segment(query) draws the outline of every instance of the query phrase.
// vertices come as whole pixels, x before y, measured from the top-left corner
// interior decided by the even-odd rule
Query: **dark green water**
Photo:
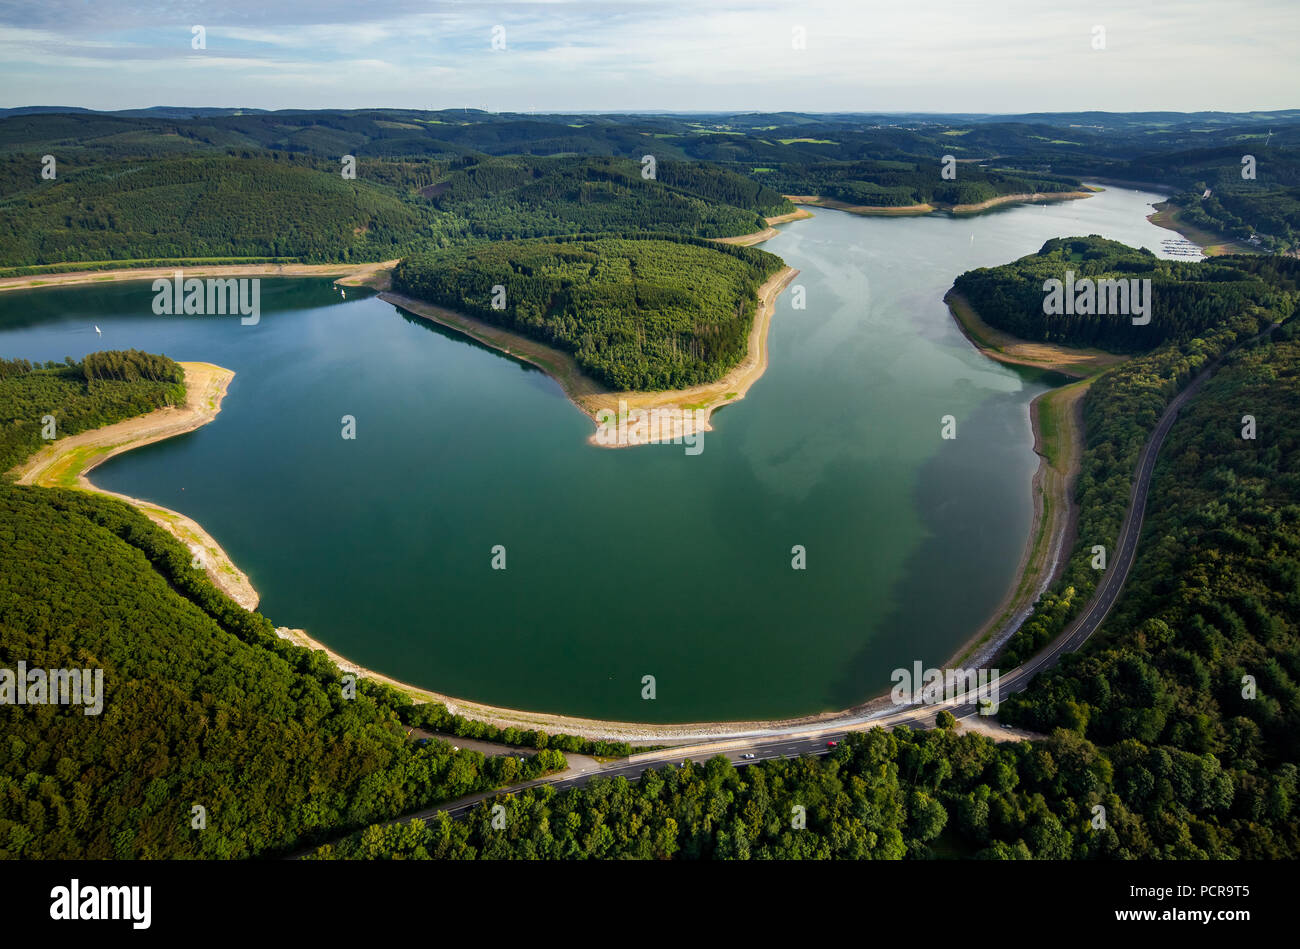
[[[0,294],[0,354],[40,360],[130,347],[223,365],[237,372],[219,419],[192,434],[121,455],[94,473],[97,485],[179,509],[202,523],[249,576],[273,622],[304,629],[354,661],[411,683],[499,705],[615,719],[673,721],[776,717],[848,706],[889,686],[891,669],[918,661],[940,665],[987,618],[1009,586],[1029,530],[1033,456],[1027,406],[1046,384],[984,358],[964,340],[941,301],[955,274],[1032,253],[1049,237],[1094,233],[1155,249],[1168,234],[1143,220],[1153,196],[1115,189],[1083,202],[1011,209],[975,218],[862,218],[831,211],[788,225],[765,247],[799,269],[808,307],[795,311],[787,290],[772,321],[770,368],[742,402],[715,415],[698,457],[664,445],[611,451],[586,444],[592,425],[544,374],[371,298],[342,299],[326,280],[263,280],[261,323],[242,327],[237,317],[154,317],[149,283]],[[506,546],[508,570],[490,570],[490,549]],[[957,440],[940,440],[940,418],[957,418]],[[807,570],[790,569],[794,544],[807,548]],[[339,437],[345,413],[357,419],[356,441]],[[640,698],[645,674],[657,677],[657,700]]]

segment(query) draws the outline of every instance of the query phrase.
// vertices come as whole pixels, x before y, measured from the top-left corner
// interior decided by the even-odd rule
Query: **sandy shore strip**
[[[794,212],[766,218],[765,222],[767,226],[763,229],[749,234],[732,237],[709,239],[716,243],[744,246],[752,246],[770,239],[780,233],[776,228],[777,225],[810,218],[814,215],[805,208],[797,208]]]
[[[172,277],[179,270],[189,277],[285,276],[289,277],[338,276],[336,283],[346,286],[368,285],[378,288],[386,287],[389,274],[398,260],[359,264],[271,264],[267,263],[239,265],[175,265],[105,270],[90,270],[0,278],[0,291],[41,288],[91,283],[138,281]]]
[[[1077,378],[1094,376],[1119,363],[1125,361],[1126,357],[1097,349],[1080,349],[1023,340],[988,325],[979,316],[966,298],[954,290],[949,290],[944,299],[962,332],[973,345],[986,355],[1000,362],[1054,371]]]
[[[245,574],[237,568],[219,544],[196,522],[182,514],[162,506],[97,488],[86,478],[89,472],[110,458],[135,448],[192,431],[216,418],[234,372],[208,363],[183,362],[187,395],[186,406],[162,408],[145,415],[54,441],[12,471],[18,484],[79,489],[120,499],[133,505],[195,552],[212,582],[237,604],[248,610],[255,609],[260,599]]]
[[[804,208],[796,208],[794,211],[781,215],[765,218],[766,224],[770,227],[776,225],[782,224],[813,217],[812,212]]]
[[[1070,192],[1024,193],[999,196],[980,203],[949,206],[941,206],[941,209],[947,210],[954,214],[973,214],[1008,204],[1029,203],[1044,203],[1088,198],[1093,197],[1096,192],[1090,189]]]
[[[505,728],[540,729],[552,734],[569,734],[595,739],[672,744],[723,738],[743,738],[779,734],[796,727],[821,726],[832,728],[863,723],[897,709],[888,695],[881,695],[853,708],[785,719],[686,723],[653,723],[606,720],[505,708],[471,701],[416,687],[353,663],[314,639],[303,630],[280,627],[276,631],[280,637],[298,646],[321,651],[343,671],[389,685],[419,702],[441,703],[452,713]]]
[[[940,203],[924,203],[902,206],[872,206],[856,205],[817,195],[785,195],[792,203],[845,211],[865,216],[896,216],[921,215],[940,211],[956,214],[974,214],[1007,204],[1071,200],[1092,197],[1096,192],[1091,190],[1081,191],[1041,193],[1022,193],[999,196],[977,204],[951,205]]]
[[[844,211],[866,216],[899,216],[927,214],[937,210],[937,206],[925,203],[902,206],[870,206],[856,205],[817,195],[784,195],[788,200],[797,205],[819,207]]]
[[[571,354],[482,320],[390,291],[379,293],[381,299],[416,315],[455,329],[507,354],[531,363],[549,374],[557,381],[568,398],[596,423],[602,410],[617,418],[622,410],[670,409],[695,410],[695,416],[686,418],[682,427],[683,436],[696,433],[696,419],[701,421],[700,431],[712,431],[709,419],[716,408],[740,401],[765,370],[769,360],[767,338],[776,299],[800,271],[786,267],[766,281],[758,290],[758,302],[745,358],[719,381],[685,389],[656,392],[614,391],[605,388],[582,372]],[[595,446],[601,444],[594,432],[588,441]]]

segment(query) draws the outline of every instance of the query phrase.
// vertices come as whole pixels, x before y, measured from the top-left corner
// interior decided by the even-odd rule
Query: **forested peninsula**
[[[678,239],[564,239],[509,241],[412,257],[401,262],[393,273],[393,288],[403,294],[458,310],[571,353],[582,371],[611,390],[657,390],[680,389],[716,380],[746,355],[747,337],[754,318],[759,285],[783,266],[779,258],[757,249]]]

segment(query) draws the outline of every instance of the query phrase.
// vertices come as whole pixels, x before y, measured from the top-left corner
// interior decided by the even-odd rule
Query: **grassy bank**
[[[1216,233],[1191,223],[1184,219],[1177,204],[1170,200],[1152,206],[1156,210],[1146,218],[1153,224],[1174,231],[1201,247],[1204,254],[1208,256],[1243,253],[1258,253],[1259,251],[1230,237]]]
[[[232,600],[247,610],[255,610],[260,598],[245,574],[239,570],[221,546],[196,522],[182,514],[156,504],[99,489],[88,480],[87,474],[106,460],[131,449],[192,431],[216,418],[234,372],[208,363],[180,362],[185,373],[186,405],[161,409],[106,426],[60,438],[39,451],[9,473],[18,484],[89,491],[128,502],[174,536],[194,552],[213,583]]]

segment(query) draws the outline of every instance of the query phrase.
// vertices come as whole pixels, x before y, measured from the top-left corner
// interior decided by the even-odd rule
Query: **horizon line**
[[[1132,115],[1155,114],[1200,115],[1208,114],[1240,115],[1300,112],[1300,106],[1276,109],[1246,109],[1236,110],[1214,109],[1189,110],[1179,109],[1141,109],[1120,111],[1107,109],[1074,109],[971,112],[961,111],[869,109],[860,110],[736,109],[717,108],[701,109],[541,109],[526,110],[508,109],[495,110],[474,106],[447,106],[439,108],[424,108],[389,105],[348,107],[338,106],[270,108],[238,105],[230,106],[166,105],[132,106],[110,109],[72,105],[23,104],[12,106],[0,106],[0,111],[31,109],[54,111],[68,110],[108,114],[120,112],[166,110],[219,110],[270,113],[285,112],[347,112],[392,111],[436,113],[458,111],[498,115],[755,115],[864,116],[967,116],[976,117],[1065,114]]]

